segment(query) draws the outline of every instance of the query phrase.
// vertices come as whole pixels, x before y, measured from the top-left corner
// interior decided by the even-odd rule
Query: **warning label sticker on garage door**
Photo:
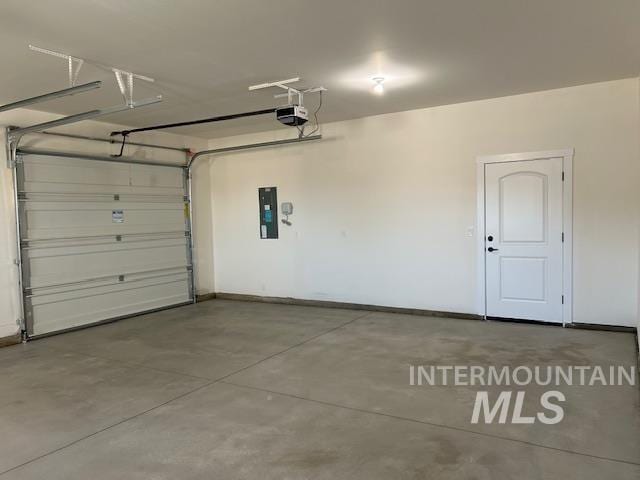
[[[112,210],[112,222],[115,223],[124,223],[124,214],[123,210]]]

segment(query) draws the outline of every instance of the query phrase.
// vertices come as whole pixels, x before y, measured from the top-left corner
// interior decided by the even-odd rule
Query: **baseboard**
[[[278,297],[219,292],[197,296],[199,302],[215,298],[220,299],[281,304],[333,308],[390,313],[410,314],[414,315],[473,320],[483,320],[484,316],[475,314],[397,307],[332,301],[300,299],[291,297]],[[619,332],[638,334],[638,330],[634,327],[608,325],[604,324],[595,324],[573,323],[565,326],[569,328]],[[490,317],[489,320],[497,321],[534,324],[548,326],[562,327],[562,324],[540,321]]]
[[[215,293],[207,293],[205,294],[197,294],[196,297],[196,302],[199,302],[211,300],[216,298],[217,294]]]
[[[633,333],[637,335],[637,328],[633,327],[625,326],[620,326],[601,324],[572,323],[567,325],[568,328],[572,328],[590,330],[610,331],[615,332]]]
[[[277,297],[218,292],[213,295],[217,299],[235,300],[244,301],[282,304],[304,306],[308,306],[354,310],[358,310],[378,312],[407,314],[425,316],[453,318],[472,320],[483,320],[482,316],[474,314],[455,312],[447,312],[421,309],[364,304],[332,301],[300,299],[289,297]]]
[[[22,336],[20,332],[16,332],[14,335],[3,337],[0,338],[0,348],[21,343],[22,339]]]

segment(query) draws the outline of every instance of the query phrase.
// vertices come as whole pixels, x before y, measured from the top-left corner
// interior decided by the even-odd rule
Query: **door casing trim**
[[[557,158],[563,158],[564,181],[562,186],[563,192],[563,212],[562,216],[564,237],[562,261],[563,280],[562,282],[564,299],[563,310],[563,326],[573,323],[573,258],[572,254],[573,236],[573,164],[574,148],[565,149],[531,152],[479,156],[476,160],[477,200],[477,232],[476,239],[477,279],[477,313],[486,319],[486,282],[485,241],[486,237],[485,224],[485,165],[492,163],[500,163]]]

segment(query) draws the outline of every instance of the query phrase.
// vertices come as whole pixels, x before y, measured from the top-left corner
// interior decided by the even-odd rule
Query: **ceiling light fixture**
[[[383,82],[384,84],[385,78],[383,77],[375,77],[371,80],[376,84],[373,88],[374,93],[380,95],[384,93],[384,87]]]

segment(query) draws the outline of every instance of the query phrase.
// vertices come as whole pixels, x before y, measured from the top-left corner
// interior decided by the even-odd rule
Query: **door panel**
[[[500,300],[507,300],[536,301],[543,301],[547,300],[546,283],[547,258],[541,258],[513,257],[500,256]]]
[[[562,322],[562,161],[562,157],[514,162],[485,164],[485,218],[486,316],[537,320],[551,322]]]
[[[518,172],[501,178],[499,183],[500,193],[500,237],[503,242],[516,242],[521,243],[544,242],[546,237],[546,224],[547,214],[546,207],[547,187],[546,176],[531,172]]]

